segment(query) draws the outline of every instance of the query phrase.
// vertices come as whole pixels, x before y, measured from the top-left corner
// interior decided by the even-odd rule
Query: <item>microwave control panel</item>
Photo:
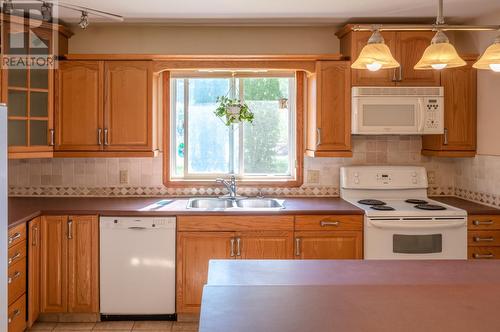
[[[442,97],[438,98],[428,98],[424,99],[424,117],[423,132],[427,134],[442,134],[444,131],[444,110],[443,99]]]

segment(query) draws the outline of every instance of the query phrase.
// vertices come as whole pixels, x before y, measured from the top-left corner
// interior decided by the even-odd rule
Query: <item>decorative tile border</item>
[[[500,195],[497,195],[480,192],[473,191],[460,188],[455,188],[454,195],[455,196],[482,204],[491,206],[496,208],[500,208]]]

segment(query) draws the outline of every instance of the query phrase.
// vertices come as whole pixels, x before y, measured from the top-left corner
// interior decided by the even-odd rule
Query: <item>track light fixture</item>
[[[82,11],[81,14],[80,20],[79,24],[80,28],[85,29],[87,28],[89,24],[88,13],[86,11]]]
[[[5,0],[3,3],[3,12],[7,14],[10,14],[13,10],[14,9],[13,5],[12,0]]]
[[[491,70],[495,72],[500,72],[500,33],[496,38],[493,44],[488,47],[485,51],[481,57],[473,66],[474,68],[481,69]]]
[[[52,9],[53,5],[51,3],[43,2],[41,8],[42,20],[47,22],[51,22],[52,20]]]
[[[383,37],[378,29],[375,29],[372,35],[369,39],[367,45],[365,45],[361,51],[359,56],[355,62],[351,66],[351,68],[356,69],[367,69],[370,71],[377,71],[381,69],[397,68],[401,66],[393,57],[389,48],[385,43]]]

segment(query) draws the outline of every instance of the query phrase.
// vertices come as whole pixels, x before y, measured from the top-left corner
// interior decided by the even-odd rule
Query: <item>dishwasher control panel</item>
[[[112,228],[116,229],[120,228],[141,229],[163,228],[176,229],[176,217],[100,217],[100,228]]]

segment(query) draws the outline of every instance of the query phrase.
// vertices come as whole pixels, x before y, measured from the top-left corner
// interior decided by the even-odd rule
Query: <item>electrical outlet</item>
[[[432,185],[436,184],[435,171],[429,171],[427,172],[428,184]]]
[[[307,182],[310,183],[314,183],[318,184],[319,183],[320,175],[320,171],[318,170],[308,170],[307,173]]]
[[[128,170],[120,170],[119,175],[119,180],[120,184],[127,184],[129,183],[129,179]]]

